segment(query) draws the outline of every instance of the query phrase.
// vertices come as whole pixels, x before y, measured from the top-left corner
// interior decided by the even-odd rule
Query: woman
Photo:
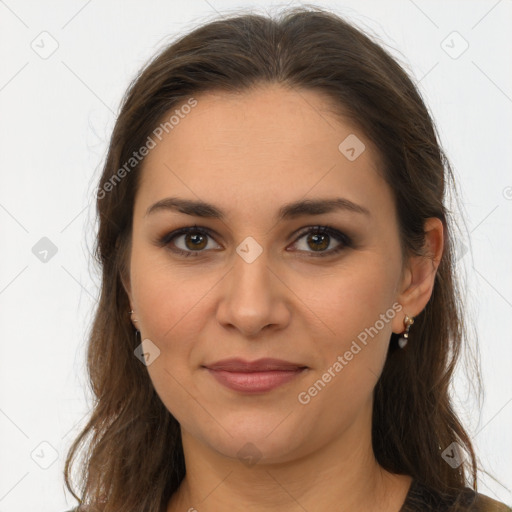
[[[91,418],[72,446],[65,467],[66,484],[85,510],[155,512],[243,510],[446,511],[494,511],[511,509],[476,492],[477,460],[469,437],[453,409],[448,389],[464,336],[462,307],[454,273],[452,224],[443,201],[452,177],[427,109],[409,77],[383,49],[358,30],[327,11],[301,8],[285,12],[278,21],[257,15],[242,15],[209,23],[173,43],[148,64],[128,90],[113,133],[97,197],[99,220],[97,255],[103,271],[102,292],[88,346],[88,369],[97,400]],[[88,447],[78,496],[70,485],[71,465],[82,444]]]

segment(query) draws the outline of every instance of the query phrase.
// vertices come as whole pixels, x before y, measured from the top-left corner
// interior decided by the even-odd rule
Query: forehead
[[[211,92],[194,96],[197,103],[194,107],[183,111],[173,124],[150,151],[143,164],[139,193],[145,203],[180,194],[189,198],[200,198],[220,205],[228,212],[238,213],[236,205],[261,209],[275,201],[283,203],[306,197],[342,196],[353,201],[382,209],[383,203],[391,201],[390,192],[379,171],[378,154],[371,143],[358,128],[333,113],[332,104],[327,97],[315,91],[291,89],[276,85],[269,85],[241,93]]]

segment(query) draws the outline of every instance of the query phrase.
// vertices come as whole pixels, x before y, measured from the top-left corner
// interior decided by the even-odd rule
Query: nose
[[[217,310],[217,320],[223,327],[237,330],[244,336],[250,338],[257,337],[264,329],[266,335],[269,329],[278,330],[285,328],[289,324],[291,316],[290,299],[292,293],[283,282],[283,277],[269,267],[268,255],[264,250],[253,262],[237,255],[232,269],[228,272],[219,288],[221,295]]]

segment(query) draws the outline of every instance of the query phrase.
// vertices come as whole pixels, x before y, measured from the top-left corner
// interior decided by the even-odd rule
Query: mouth
[[[251,394],[268,392],[281,386],[296,378],[307,370],[307,366],[283,360],[265,358],[250,362],[240,359],[232,359],[219,361],[215,363],[203,366],[219,383],[228,388],[235,391]]]

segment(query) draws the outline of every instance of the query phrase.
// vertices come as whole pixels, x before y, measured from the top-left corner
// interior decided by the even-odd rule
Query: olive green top
[[[403,505],[398,512],[512,512],[512,507],[506,505],[479,493],[475,493],[471,488],[466,488],[450,494],[443,494],[423,484],[416,480],[413,480]],[[65,512],[83,512],[77,507]]]

